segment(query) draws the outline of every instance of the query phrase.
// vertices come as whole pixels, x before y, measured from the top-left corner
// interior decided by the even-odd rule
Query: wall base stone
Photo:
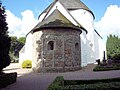
[[[48,68],[44,67],[46,68],[33,69],[33,72],[38,73],[42,73],[40,72],[45,73],[55,73],[53,72],[57,73],[68,72],[74,71],[81,70],[81,67],[68,67],[62,68],[64,67],[60,67],[50,68],[52,67]]]

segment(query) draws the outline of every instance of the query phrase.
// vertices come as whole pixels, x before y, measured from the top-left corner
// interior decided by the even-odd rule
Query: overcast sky
[[[37,18],[42,11],[54,0],[2,0],[3,4],[4,5],[6,9],[7,19],[10,35],[20,36],[24,36],[38,23],[38,19]],[[95,23],[94,25],[96,29],[102,37],[106,40],[106,37],[110,34],[114,34],[120,36],[120,0],[80,0],[89,7],[93,12],[95,16]]]

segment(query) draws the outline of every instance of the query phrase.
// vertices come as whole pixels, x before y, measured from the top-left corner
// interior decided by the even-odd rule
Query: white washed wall
[[[87,48],[88,54],[89,59],[88,60],[89,65],[90,63],[94,63],[95,62],[95,58],[94,45],[91,41],[88,40]]]
[[[87,31],[88,29],[88,33],[92,28],[93,30],[93,17],[91,13],[87,11],[82,9],[77,9],[79,10],[69,10],[70,14],[75,18],[77,22],[83,26]]]
[[[86,62],[87,64],[90,63],[94,63],[95,61],[95,56],[94,52],[95,54],[94,50],[95,52],[94,47],[95,47],[94,44],[94,30],[93,19],[93,15],[88,11],[81,9],[77,10],[70,10],[71,15],[76,19],[78,23],[84,27],[88,32],[86,36],[85,36],[86,35],[82,33],[81,36],[82,41],[81,39],[82,52],[81,50],[82,54],[82,66],[86,66]],[[84,36],[84,38],[86,38],[86,46],[85,43],[83,43],[85,39],[84,40],[83,37]]]
[[[94,42],[94,33],[93,35],[94,28],[93,21],[93,17],[91,13],[85,10],[81,9],[77,10],[72,10],[70,11],[71,15],[75,18],[77,22],[81,25],[88,31],[87,35],[87,39],[92,43]]]
[[[94,34],[94,45],[95,55],[95,59],[100,59],[99,44],[99,39],[101,39],[95,31]]]
[[[106,51],[106,43],[107,42],[103,41],[103,39],[99,39],[99,55],[101,62],[103,59],[103,51],[107,52]],[[107,57],[106,58],[107,60]]]
[[[94,46],[95,50],[95,59],[100,59],[102,62],[103,58],[103,55],[104,57],[103,52],[105,51],[106,53],[106,42],[102,39],[95,33],[94,34],[95,39],[94,37],[95,43],[94,41],[95,47]],[[98,53],[98,51],[99,51],[99,52]],[[107,57],[106,58],[107,60]]]
[[[22,64],[22,63],[26,58],[25,57],[25,53],[23,52],[24,53],[19,53],[19,61],[20,67]]]
[[[32,55],[33,45],[33,35],[30,33],[29,33],[26,38],[25,49],[26,57],[30,58],[31,59],[32,59]]]
[[[45,13],[41,14],[42,15],[38,18],[39,20],[39,22],[41,22],[45,16],[47,14]]]
[[[32,60],[32,46],[33,42],[32,39],[32,35],[33,34],[29,33],[26,38],[25,46],[25,50],[24,53],[19,53],[19,63],[20,65],[24,62],[22,61],[28,60]]]
[[[83,29],[82,32],[80,36],[81,40],[81,65],[82,67],[87,66],[87,61],[88,63],[87,59],[88,60],[87,56],[88,58],[87,51],[87,42],[86,33]]]
[[[40,59],[38,62],[37,58],[38,58],[38,54],[40,54],[35,50],[38,48],[38,44],[36,43],[39,39],[40,41],[43,33],[42,31],[37,31],[39,32],[34,32],[33,35],[33,51],[32,58],[33,62],[32,65],[33,63],[33,67],[34,69],[39,61],[40,62]]]

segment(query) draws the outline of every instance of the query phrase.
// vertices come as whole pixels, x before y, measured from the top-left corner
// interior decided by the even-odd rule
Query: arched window
[[[48,44],[48,50],[54,50],[54,41],[49,41]]]
[[[79,50],[79,44],[77,43],[75,43],[75,51]]]

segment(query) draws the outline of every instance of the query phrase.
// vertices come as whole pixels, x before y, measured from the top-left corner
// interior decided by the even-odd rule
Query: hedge
[[[8,73],[0,75],[0,89],[5,87],[16,82],[17,77],[17,73],[15,72],[13,73]]]
[[[95,71],[105,71],[116,70],[120,70],[120,66],[115,66],[109,67],[105,66],[107,67],[103,66],[98,66],[98,65],[92,70]]]
[[[54,81],[49,85],[48,90],[61,90],[59,89],[63,87],[60,85],[63,85],[64,80],[63,76],[59,76],[57,77],[56,77]]]
[[[120,78],[105,79],[101,79],[89,80],[63,80],[65,79],[61,76],[58,76],[49,86],[47,90],[113,90],[120,89]]]
[[[109,83],[100,83],[92,84],[88,84],[74,85],[68,85],[64,87],[64,90],[117,90],[115,89],[119,90],[120,88],[120,82],[111,82]]]

